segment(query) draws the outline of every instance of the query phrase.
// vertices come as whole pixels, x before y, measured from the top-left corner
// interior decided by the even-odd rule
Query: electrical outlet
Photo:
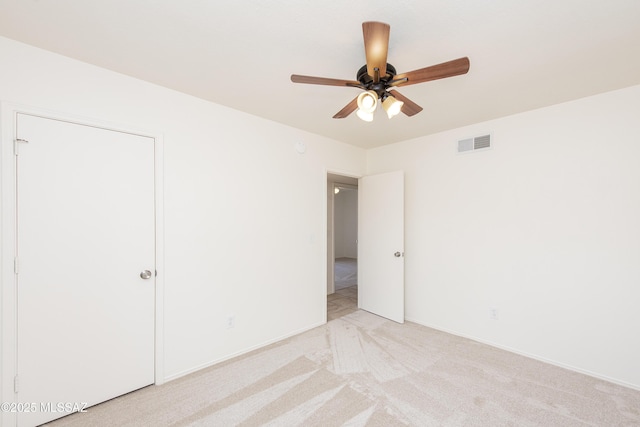
[[[235,327],[235,315],[229,315],[226,320],[226,325],[227,329],[230,329]]]
[[[489,309],[489,318],[493,320],[498,320],[499,318],[499,312],[498,308],[493,307]]]

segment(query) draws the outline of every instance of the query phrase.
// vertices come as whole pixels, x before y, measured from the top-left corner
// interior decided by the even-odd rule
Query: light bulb
[[[357,101],[358,108],[366,113],[373,113],[377,106],[377,100],[378,96],[376,92],[369,90],[370,91],[363,92],[358,96]]]
[[[373,97],[369,96],[364,96],[362,102],[363,109],[367,110],[372,108],[374,104],[374,100]]]

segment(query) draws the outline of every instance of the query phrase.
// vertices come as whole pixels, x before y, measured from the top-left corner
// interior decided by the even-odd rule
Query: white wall
[[[640,235],[640,86],[620,90],[368,151],[368,174],[401,169],[405,171],[406,315],[409,320],[507,348],[635,387],[640,389]],[[486,151],[457,155],[456,140],[493,132],[494,148]],[[499,308],[499,320],[489,319],[489,308]]]
[[[335,229],[335,258],[357,258],[357,217],[358,213],[357,208],[357,202],[358,196],[357,189],[344,188],[339,193],[334,195]]]
[[[365,152],[361,149],[255,117],[218,105],[8,40],[0,37],[0,100],[159,133],[164,137],[165,264],[164,275],[165,294],[164,305],[164,377],[169,379],[271,341],[323,323],[326,317],[326,273],[324,260],[326,219],[326,169],[364,173]],[[226,330],[225,319],[228,314],[235,314],[235,328]],[[299,140],[308,146],[305,154],[296,153],[293,146]]]
[[[68,114],[163,133],[165,149],[165,272],[165,357],[164,376],[168,379],[323,322],[325,314],[326,274],[324,267],[327,170],[363,175],[367,158],[369,173],[403,169],[406,177],[406,314],[410,320],[499,345],[640,388],[638,325],[640,321],[640,166],[640,86],[372,150],[365,154],[363,150],[262,119],[73,60],[0,38],[0,99]],[[496,147],[486,152],[456,155],[456,140],[492,131]],[[235,313],[237,327],[227,331],[223,318]],[[303,156],[295,152],[292,145],[301,140],[309,147]],[[489,320],[489,307],[499,307],[499,320]]]

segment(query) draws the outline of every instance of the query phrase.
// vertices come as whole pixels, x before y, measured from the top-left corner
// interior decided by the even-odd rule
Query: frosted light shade
[[[390,94],[382,103],[383,107],[387,113],[389,119],[395,116],[401,112],[402,106],[405,104],[401,101],[399,101],[392,96]]]
[[[377,106],[377,101],[378,97],[376,92],[370,90],[362,93],[358,96],[357,101],[358,108],[362,111],[366,113],[373,113]]]
[[[356,111],[356,113],[358,117],[364,121],[368,122],[372,122],[373,120],[373,113],[371,112],[366,112],[360,109]]]

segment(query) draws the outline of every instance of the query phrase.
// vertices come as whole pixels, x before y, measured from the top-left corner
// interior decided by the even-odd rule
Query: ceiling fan
[[[337,113],[332,117],[337,119],[346,117],[356,110],[359,117],[366,121],[372,121],[374,112],[380,102],[390,118],[401,112],[408,116],[412,116],[422,111],[421,107],[398,92],[395,88],[464,74],[468,72],[470,64],[467,57],[461,58],[401,74],[397,74],[395,67],[387,63],[388,46],[390,29],[388,24],[380,22],[363,22],[363,30],[366,64],[358,70],[356,80],[346,80],[291,74],[291,82],[298,83],[353,87],[365,90]]]

